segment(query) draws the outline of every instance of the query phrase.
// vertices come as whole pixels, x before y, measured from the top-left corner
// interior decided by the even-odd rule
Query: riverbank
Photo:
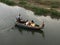
[[[57,9],[56,11],[56,8],[53,8],[49,6],[46,7],[41,6],[41,4],[45,4],[46,5],[45,3],[37,2],[38,1],[28,0],[29,1],[25,0],[17,0],[19,1],[15,0],[11,0],[13,1],[7,0],[2,1],[4,0],[0,1],[1,2],[5,3],[9,5],[17,5],[23,7],[32,11],[37,15],[44,15],[44,16],[48,15],[56,17],[60,17],[60,13]],[[49,2],[49,4],[47,3],[49,5],[51,4]],[[54,6],[54,5],[53,4],[53,6]],[[47,9],[47,7],[48,7],[48,8]]]

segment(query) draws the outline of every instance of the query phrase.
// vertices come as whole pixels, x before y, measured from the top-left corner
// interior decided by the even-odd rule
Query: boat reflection
[[[43,30],[35,30],[25,29],[18,27],[16,27],[22,35],[23,33],[23,31],[31,32],[33,36],[35,33],[40,33],[44,39],[44,36],[45,38]]]

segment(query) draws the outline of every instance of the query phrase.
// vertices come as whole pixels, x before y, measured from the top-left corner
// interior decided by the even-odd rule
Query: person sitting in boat
[[[26,25],[30,26],[31,25],[31,21],[28,21],[27,19]]]
[[[35,24],[33,20],[32,21],[28,21],[27,20],[26,25],[33,27],[35,26]]]
[[[19,16],[16,17],[17,22],[20,22],[21,18],[20,20],[20,13]]]
[[[31,26],[34,27],[35,27],[35,24],[33,20],[31,22]]]

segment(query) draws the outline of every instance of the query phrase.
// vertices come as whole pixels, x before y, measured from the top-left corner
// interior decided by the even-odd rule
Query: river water
[[[49,16],[36,16],[35,17],[34,12],[27,10],[21,7],[15,6],[9,6],[5,4],[1,3],[0,4],[0,45],[60,45],[60,19],[54,19],[56,18],[53,19]],[[26,20],[29,19],[27,20],[32,20],[32,19],[36,22],[34,23],[41,24],[43,20],[45,23],[44,29],[43,29],[40,31],[31,31],[23,29],[22,29],[15,27],[14,27],[16,19],[15,20],[16,16],[20,15],[18,14],[20,14],[22,19]]]

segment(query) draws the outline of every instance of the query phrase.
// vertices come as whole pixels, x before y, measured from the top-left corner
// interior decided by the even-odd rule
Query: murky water
[[[33,12],[25,9],[21,7],[15,6],[9,6],[2,3],[0,3],[0,45],[60,45],[60,34],[59,36],[60,32],[60,18],[59,20],[57,19],[53,19],[49,16],[43,17],[45,16],[35,16]],[[45,22],[45,26],[44,29],[43,29],[40,31],[31,31],[23,29],[22,29],[15,27],[14,26],[16,19],[15,19],[17,15],[18,15],[21,14],[21,18],[26,20],[29,19],[27,20],[32,20],[32,19],[36,22],[34,23],[41,24],[43,20]],[[12,27],[13,27],[13,28],[12,29]]]

